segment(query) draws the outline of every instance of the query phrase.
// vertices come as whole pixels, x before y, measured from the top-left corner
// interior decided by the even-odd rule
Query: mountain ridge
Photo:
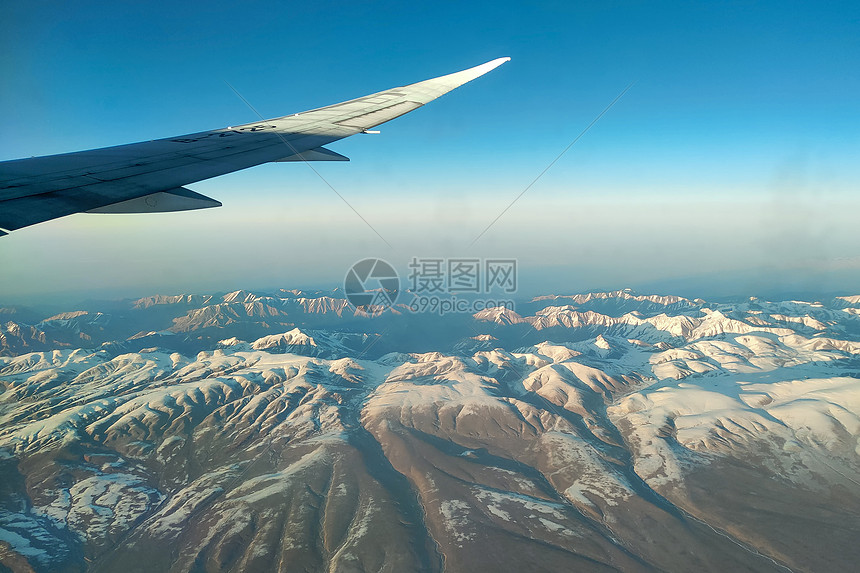
[[[58,332],[37,343],[55,348],[6,347],[0,369],[0,563],[13,570],[66,571],[391,570],[458,571],[493,570],[764,571],[848,570],[860,555],[854,542],[860,527],[860,433],[860,333],[852,300],[821,302],[744,300],[733,304],[621,292],[546,297],[516,320],[495,323],[487,312],[444,317],[404,313],[364,317],[338,311],[339,304],[304,305],[305,293],[284,291],[281,297],[238,291],[219,297],[182,295],[111,307],[107,313],[53,314]],[[252,308],[218,327],[203,322],[183,333],[165,328],[194,308]],[[679,303],[692,305],[679,315],[662,311]],[[285,324],[255,309],[272,307]],[[74,339],[84,324],[96,337]],[[120,340],[98,339],[133,332]]]

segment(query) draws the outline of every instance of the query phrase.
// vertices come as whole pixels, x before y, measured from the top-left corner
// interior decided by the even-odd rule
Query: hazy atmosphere
[[[413,256],[495,256],[519,259],[522,294],[630,287],[711,295],[801,291],[850,292],[860,277],[860,202],[856,186],[860,173],[860,40],[857,3],[719,3],[652,6],[638,3],[342,3],[204,3],[159,9],[140,3],[5,3],[0,14],[3,84],[0,94],[0,159],[11,159],[129,143],[254,121],[258,116],[229,88],[227,81],[265,118],[294,113],[462,69],[506,55],[513,61],[416,112],[381,127],[381,135],[353,137],[331,145],[351,163],[317,163],[314,168],[369,222],[371,229],[307,166],[300,163],[269,164],[191,185],[194,190],[223,201],[224,207],[196,212],[148,215],[75,215],[17,231],[0,240],[0,301],[35,302],[45,294],[73,299],[252,288],[337,286],[352,263],[367,256],[383,257],[402,270]],[[632,82],[630,90],[472,246],[474,239]]]

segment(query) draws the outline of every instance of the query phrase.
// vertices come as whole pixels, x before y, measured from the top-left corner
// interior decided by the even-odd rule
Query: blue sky
[[[167,7],[141,2],[30,2],[0,6],[0,160],[65,152],[170,136],[256,120],[254,113],[225,85],[227,80],[266,117],[293,113],[466,68],[503,55],[513,61],[416,112],[381,127],[382,135],[353,137],[330,146],[353,161],[316,167],[394,247],[390,249],[306,167],[300,164],[267,165],[189,186],[225,203],[219,210],[146,216],[74,216],[18,231],[0,240],[0,302],[28,301],[44,294],[115,296],[254,288],[336,285],[354,260],[379,255],[403,269],[412,256],[499,256],[519,258],[522,288],[545,292],[631,287],[669,292],[695,288],[738,294],[780,290],[860,291],[860,160],[860,7],[855,3],[738,2],[682,3],[594,2],[463,3],[203,2]],[[472,248],[468,243],[632,80],[636,85]]]

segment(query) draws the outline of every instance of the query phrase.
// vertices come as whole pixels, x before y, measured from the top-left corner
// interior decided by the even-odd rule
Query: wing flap
[[[295,154],[276,160],[278,162],[315,161],[349,161],[349,158],[345,156],[320,146],[319,148],[308,150],[301,153]]]
[[[86,211],[88,213],[111,214],[150,213],[163,212],[173,212],[218,207],[222,206],[221,202],[185,188],[179,188],[166,191],[153,193],[145,196],[119,202]]]

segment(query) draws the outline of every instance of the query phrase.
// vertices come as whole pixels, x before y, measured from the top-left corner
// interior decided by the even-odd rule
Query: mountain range
[[[269,293],[187,294],[84,304],[57,314],[13,307],[0,309],[0,571],[689,571],[852,571],[860,555],[860,295],[819,301],[743,299],[721,302],[621,291],[538,297],[510,307],[446,316],[410,312],[405,304],[371,316],[354,310],[340,292],[281,290]]]

